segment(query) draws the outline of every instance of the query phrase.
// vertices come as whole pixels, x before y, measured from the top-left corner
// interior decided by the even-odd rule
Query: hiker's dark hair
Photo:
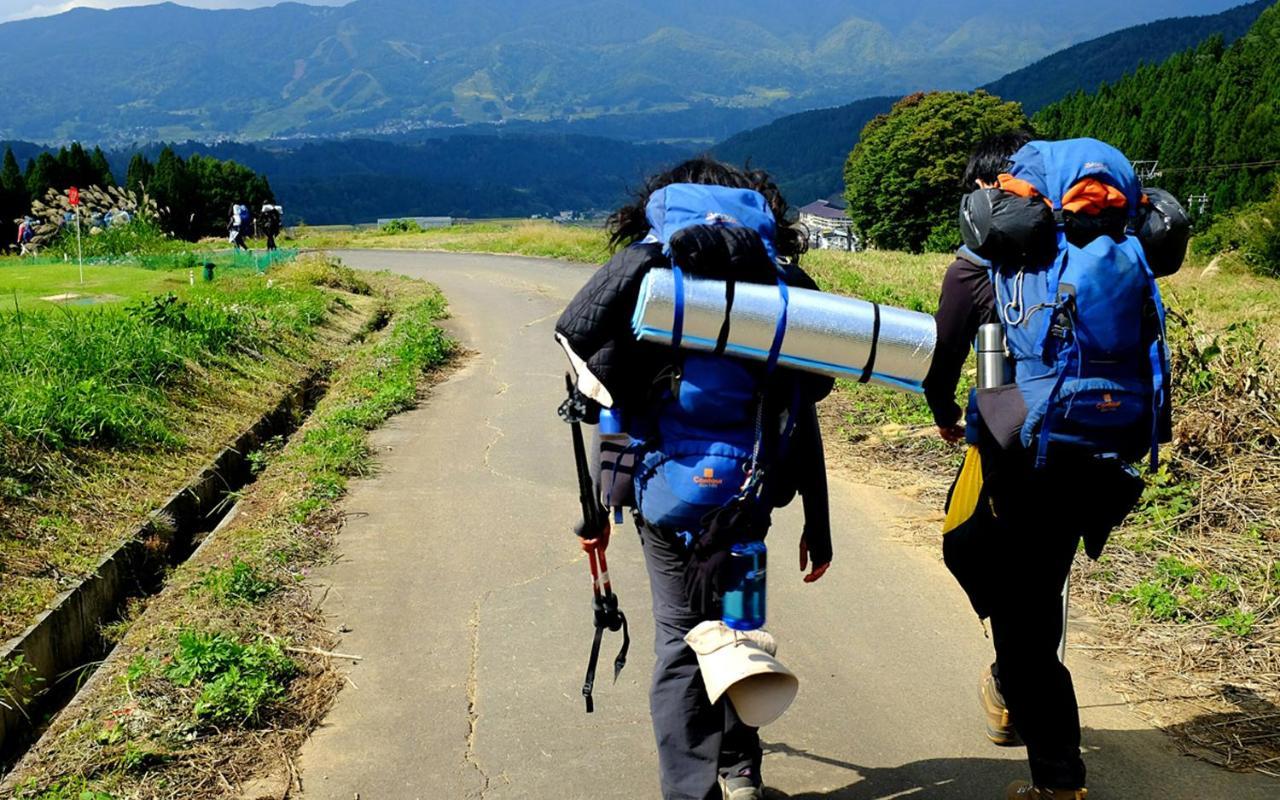
[[[1010,158],[1027,143],[1033,140],[1034,134],[1026,128],[990,136],[979,143],[972,152],[965,170],[962,182],[962,190],[971,192],[975,187],[975,182],[995,183],[1001,173],[1007,172],[1010,165]]]
[[[641,188],[633,193],[631,202],[614,212],[607,221],[611,249],[616,250],[644,239],[651,229],[646,216],[646,207],[652,193],[673,184],[688,183],[755,190],[764,196],[777,222],[776,250],[780,257],[796,257],[806,251],[808,242],[804,231],[788,225],[787,218],[791,209],[775,182],[765,171],[731,166],[707,156],[698,156],[663,172],[650,176]]]

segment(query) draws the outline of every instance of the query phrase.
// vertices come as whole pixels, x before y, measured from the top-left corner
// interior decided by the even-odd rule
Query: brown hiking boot
[[[1019,781],[1012,784],[1007,788],[1006,800],[1086,800],[1088,792],[1086,788],[1072,789],[1049,789],[1036,787],[1025,781]]]
[[[1008,710],[999,689],[991,667],[987,667],[980,684],[980,699],[986,719],[987,736],[996,746],[1009,747],[1021,746],[1022,742],[1011,722]]]

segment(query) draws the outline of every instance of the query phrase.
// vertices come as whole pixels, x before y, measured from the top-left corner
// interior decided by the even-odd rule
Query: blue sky
[[[132,5],[141,5],[154,4],[158,0],[0,0],[0,21],[4,21],[59,13],[78,7],[111,8]],[[282,0],[180,0],[180,4],[188,6],[206,8],[247,8],[274,5]],[[299,0],[312,5],[342,5],[350,0]]]

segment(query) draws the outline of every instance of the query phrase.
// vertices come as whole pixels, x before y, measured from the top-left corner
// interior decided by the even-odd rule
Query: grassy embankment
[[[291,229],[282,241],[287,246],[308,249],[340,249],[344,248],[429,250],[519,255],[560,259],[585,263],[600,263],[607,259],[607,246],[598,228],[529,221],[470,223],[447,228],[403,231],[376,229],[311,228],[302,226]]]
[[[1125,675],[1137,697],[1180,698],[1144,708],[1204,756],[1241,768],[1275,769],[1280,743],[1273,730],[1280,704],[1280,390],[1280,354],[1273,345],[1280,336],[1280,280],[1259,277],[1230,254],[1210,262],[1194,256],[1180,274],[1161,283],[1171,312],[1170,338],[1174,356],[1176,436],[1160,472],[1150,475],[1142,503],[1099,563],[1080,562],[1076,594],[1102,625],[1102,640],[1088,646],[1133,661]],[[890,391],[844,383],[823,408],[832,460],[856,463],[861,478],[911,493],[939,512],[961,453],[938,439],[922,399]],[[938,287],[950,257],[882,252],[858,253],[814,252],[802,262],[825,289],[931,313],[936,307]],[[514,225],[465,226],[422,234],[376,234],[333,242],[342,246],[401,246],[562,256],[585,263],[600,263],[606,251],[601,231],[525,223]],[[937,529],[931,519],[919,527],[924,541],[931,541]]]
[[[7,456],[3,512],[5,622],[14,629],[49,595],[77,576],[276,398],[279,392],[323,363],[334,364],[329,393],[296,436],[253,456],[261,478],[245,492],[242,513],[192,561],[175,571],[163,593],[133,608],[131,618],[106,630],[123,645],[70,712],[60,718],[3,795],[40,798],[189,797],[229,794],[231,783],[258,771],[267,753],[289,752],[326,706],[338,679],[317,650],[330,642],[311,614],[312,601],[304,584],[307,567],[322,557],[338,521],[332,509],[350,477],[368,469],[365,433],[391,414],[415,403],[422,373],[441,364],[450,348],[435,322],[445,313],[444,299],[427,284],[384,276],[361,276],[316,256],[272,271],[269,278],[244,276],[188,288],[173,299],[155,298],[150,285],[132,302],[91,310],[26,311],[0,318],[5,347],[0,424]],[[368,327],[369,321],[389,318],[385,331]],[[24,583],[28,591],[9,592],[10,585]]]
[[[86,267],[86,285],[80,287],[76,265],[0,264],[0,328],[0,639],[18,634],[55,595],[81,580],[101,557],[241,430],[275,403],[286,388],[328,360],[374,311],[379,299],[327,287],[353,281],[320,259],[309,259],[258,277],[251,269],[191,286],[188,273],[115,266]],[[71,284],[82,298],[102,301],[96,305],[55,304],[38,298],[63,293]]]

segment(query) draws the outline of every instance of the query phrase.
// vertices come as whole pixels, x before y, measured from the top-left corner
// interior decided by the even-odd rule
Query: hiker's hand
[[[581,539],[583,553],[602,553],[609,548],[609,526],[605,525],[603,531],[596,535],[594,539]]]
[[[823,577],[830,566],[830,562],[819,564],[815,562],[810,573],[803,578],[805,583],[813,583],[819,580]],[[802,535],[799,546],[800,565],[800,569],[803,573],[809,566],[809,549],[807,540],[807,536]]]
[[[958,423],[953,425],[938,428],[939,434],[944,441],[950,444],[957,444],[961,443],[965,440],[966,434],[964,426]]]

